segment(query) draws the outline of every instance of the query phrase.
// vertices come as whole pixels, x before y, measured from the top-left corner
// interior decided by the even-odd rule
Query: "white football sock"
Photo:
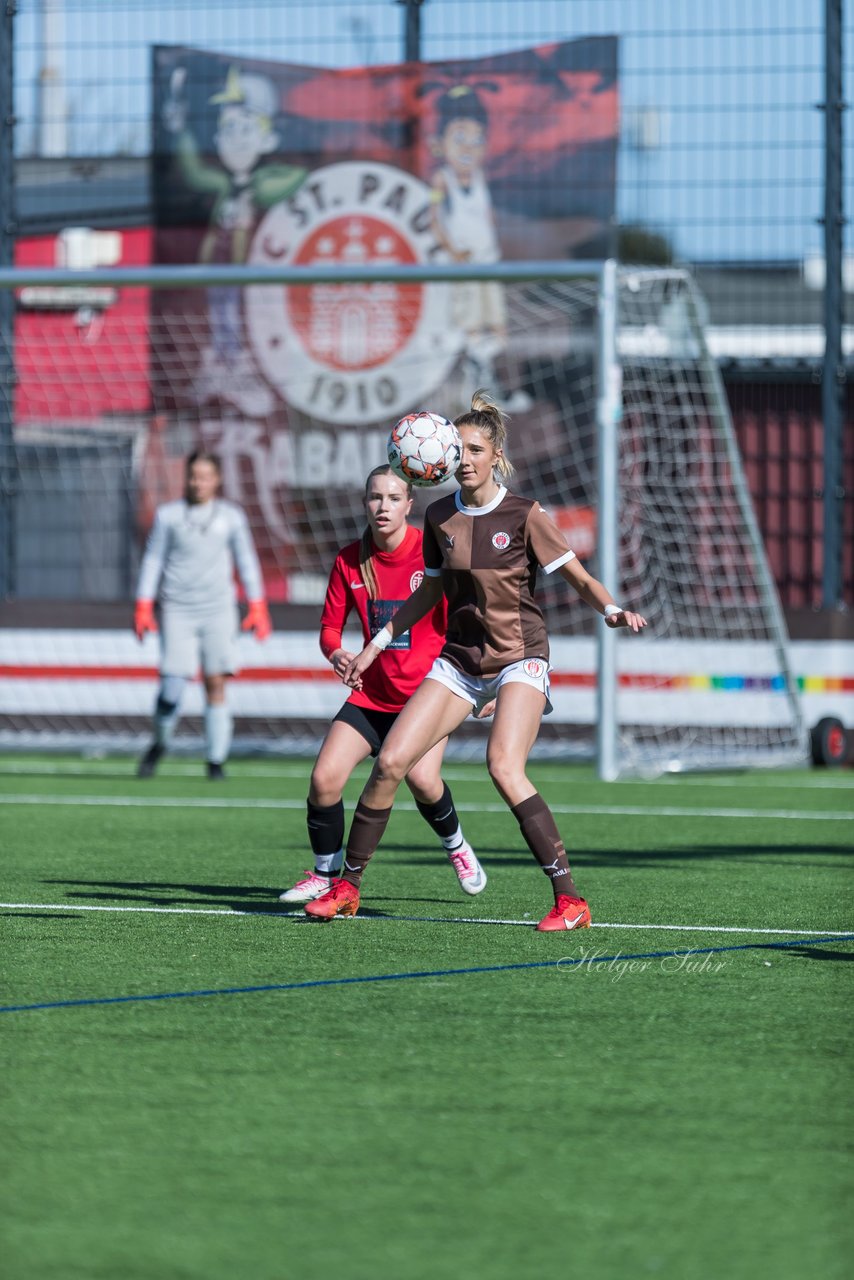
[[[315,866],[315,870],[317,874],[329,876],[339,872],[343,864],[343,859],[344,853],[343,848],[334,853],[326,855],[314,855]]]
[[[464,837],[460,825],[458,825],[456,831],[450,836],[442,837],[442,843],[445,849],[449,851],[453,851],[464,843]]]
[[[209,762],[222,764],[227,758],[231,742],[232,730],[232,717],[227,705],[219,704],[206,706],[205,718],[206,758]]]

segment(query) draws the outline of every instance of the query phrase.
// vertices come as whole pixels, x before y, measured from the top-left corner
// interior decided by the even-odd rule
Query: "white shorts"
[[[529,658],[512,663],[493,676],[487,677],[473,676],[462,672],[446,660],[438,656],[425,678],[435,680],[443,684],[460,697],[468,701],[479,710],[488,702],[496,697],[500,688],[508,683],[522,683],[534,687],[544,695],[546,700],[545,715],[553,710],[549,694],[549,678],[550,666],[544,658]]]
[[[212,611],[201,612],[168,606],[162,607],[160,620],[161,638],[160,674],[194,678],[200,667],[205,675],[233,674],[237,668],[237,646],[239,630],[239,613],[236,605],[229,604]]]

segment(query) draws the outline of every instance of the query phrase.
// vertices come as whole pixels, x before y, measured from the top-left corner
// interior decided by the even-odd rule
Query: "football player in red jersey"
[[[444,643],[446,618],[445,603],[440,597],[421,619],[389,645],[334,718],[312,769],[308,801],[308,833],[316,864],[278,899],[286,903],[309,903],[327,892],[342,870],[345,819],[342,792],[355,767],[370,755],[376,756],[404,705],[421,683]],[[368,476],[365,493],[367,525],[360,539],[341,549],[331,571],[321,622],[320,646],[336,673],[342,677],[355,655],[342,646],[342,634],[348,615],[356,609],[366,645],[424,579],[421,532],[407,523],[412,504],[411,487],[386,465],[375,468]],[[477,895],[486,885],[486,875],[461,830],[451,794],[440,773],[447,737],[443,737],[407,771],[406,780],[421,814],[438,835],[464,892]]]
[[[317,919],[356,914],[362,872],[380,841],[400,780],[434,743],[450,734],[472,710],[490,698],[497,701],[487,749],[487,765],[492,780],[518,822],[521,833],[552,886],[555,904],[537,926],[540,931],[569,930],[590,925],[590,909],[574,884],[566,852],[550,810],[526,775],[526,762],[549,702],[549,645],[543,616],[534,598],[537,571],[558,572],[610,625],[638,631],[647,624],[642,616],[616,605],[607,589],[581,566],[557,526],[538,503],[512,493],[500,482],[513,471],[504,453],[506,426],[503,413],[483,392],[474,394],[471,410],[456,420],[463,446],[458,492],[439,499],[427,509],[424,536],[425,578],[417,590],[344,672],[345,682],[356,689],[369,677],[373,661],[402,633],[446,597],[448,608],[447,635],[441,653],[389,734],[358,804],[349,836],[342,875],[324,896],[306,905],[306,913]]]

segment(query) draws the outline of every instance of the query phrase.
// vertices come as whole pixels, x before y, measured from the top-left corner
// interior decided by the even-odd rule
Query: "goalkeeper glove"
[[[140,599],[136,601],[134,617],[134,631],[138,640],[142,641],[147,631],[157,634],[158,628],[154,615],[154,601]]]
[[[267,604],[264,599],[249,602],[247,614],[242,624],[242,630],[247,631],[254,630],[257,640],[264,641],[271,633],[273,628]]]

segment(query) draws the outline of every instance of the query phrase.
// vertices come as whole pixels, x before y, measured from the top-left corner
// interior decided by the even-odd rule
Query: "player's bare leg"
[[[370,755],[370,747],[363,735],[346,722],[336,720],[330,725],[312,769],[309,787],[309,799],[311,803],[320,806],[332,805],[340,800],[345,786],[356,767]]]
[[[546,701],[544,694],[532,686],[521,682],[504,684],[498,692],[496,707],[487,745],[487,766],[491,779],[510,809],[537,793],[526,773],[527,760],[539,732]]]
[[[450,863],[464,892],[475,896],[486,887],[487,877],[472,848],[463,834],[450,789],[440,774],[447,739],[443,739],[429,750],[413,767],[406,776],[406,782],[415,800],[419,811],[441,841]]]
[[[527,759],[536,739],[545,707],[545,696],[534,687],[521,683],[507,683],[499,689],[495,715],[487,748],[487,766],[493,782],[519,823],[523,837],[551,883],[555,898],[555,908],[537,925],[540,931],[586,927],[590,922],[589,908],[574,884],[564,846],[550,810],[526,774]]]

